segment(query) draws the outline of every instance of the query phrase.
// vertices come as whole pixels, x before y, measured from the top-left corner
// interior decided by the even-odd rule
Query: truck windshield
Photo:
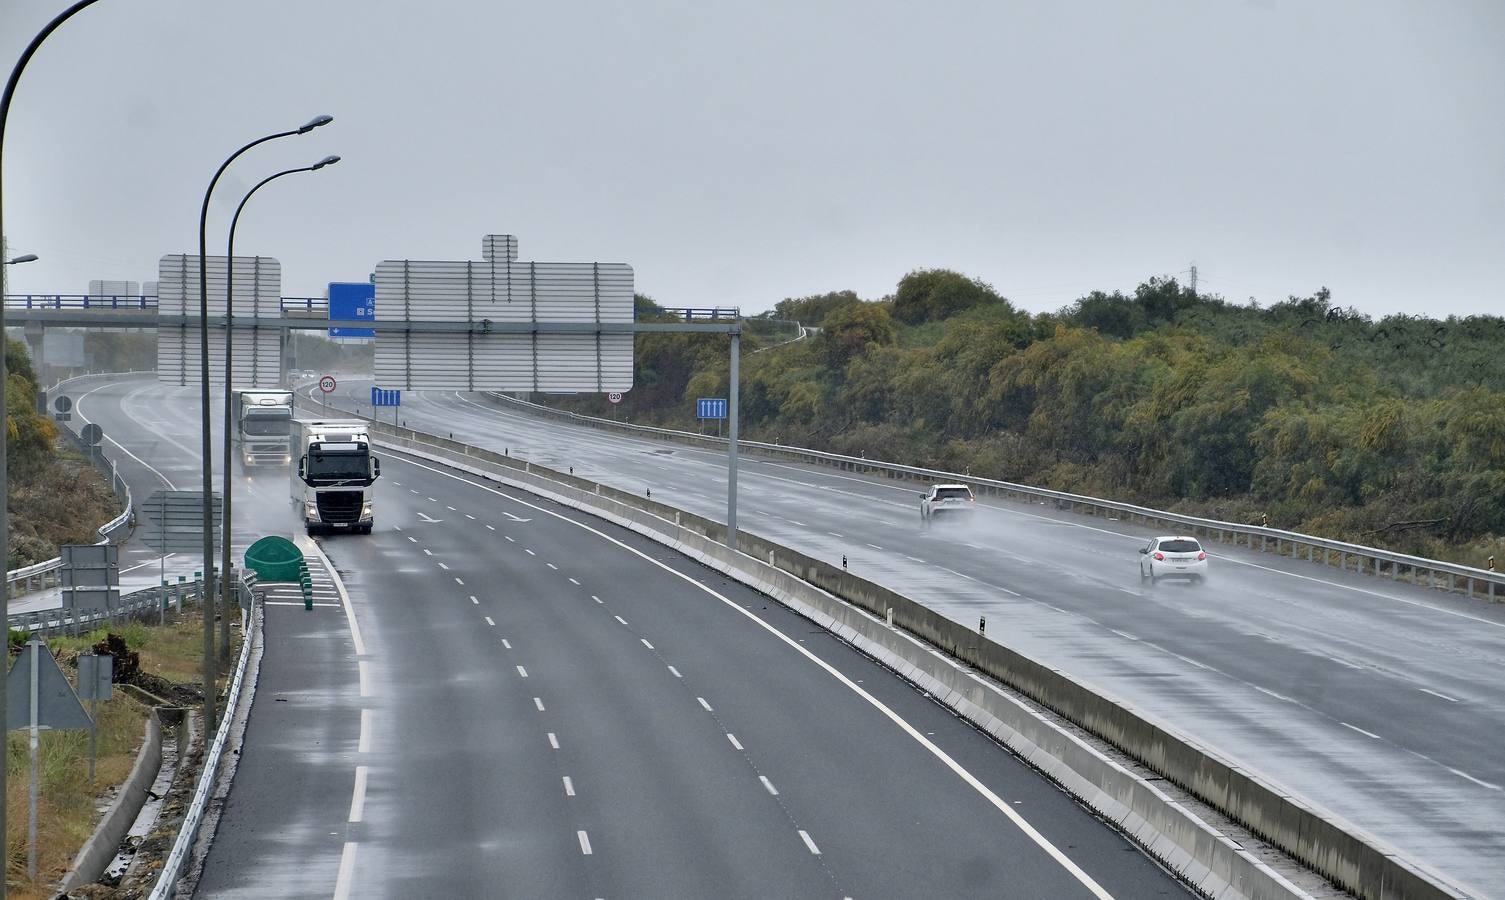
[[[369,478],[369,452],[364,450],[354,451],[337,451],[315,450],[308,454],[307,476],[309,480],[320,479],[360,479],[364,481]]]
[[[278,436],[285,437],[290,434],[291,414],[289,410],[247,411],[243,424],[243,430],[246,435],[255,436]]]

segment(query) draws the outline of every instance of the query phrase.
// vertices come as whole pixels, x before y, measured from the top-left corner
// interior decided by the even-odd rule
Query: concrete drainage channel
[[[757,536],[738,531],[739,553],[724,547],[725,526],[675,508],[541,466],[427,434],[368,420],[376,443],[528,491],[630,528],[768,595],[853,644],[988,732],[1131,837],[1208,897],[1258,900],[1332,896],[1331,886],[1283,874],[1263,859],[1287,855],[1353,895],[1374,900],[1465,898],[1351,825],[1312,807],[1143,716],[892,591]],[[1137,763],[1276,848],[1246,848],[1236,835],[1209,825],[1184,802],[1132,770]],[[1123,764],[1055,721],[1048,710],[1127,756]]]

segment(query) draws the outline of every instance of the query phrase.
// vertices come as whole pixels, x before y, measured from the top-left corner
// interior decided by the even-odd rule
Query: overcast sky
[[[986,281],[1027,310],[1054,310],[1090,290],[1130,289],[1153,274],[1183,275],[1195,261],[1203,290],[1267,303],[1329,285],[1337,302],[1376,315],[1505,312],[1505,2],[1357,0],[978,2],[632,0],[546,3],[361,0],[99,0],[49,39],[22,78],[8,127],[4,155],[4,222],[12,254],[37,253],[41,261],[10,267],[12,293],[83,293],[90,278],[152,280],[161,254],[194,251],[200,198],[219,162],[248,140],[328,112],[335,124],[250,151],[222,179],[210,216],[210,252],[223,252],[225,230],[240,195],[264,175],[339,153],[339,166],[278,181],[259,192],[242,217],[236,248],[282,260],[285,296],[322,295],[329,281],[364,280],[380,259],[479,259],[483,233],[518,234],[521,260],[629,262],[639,290],[670,306],[735,305],[756,313],[783,298],[848,288],[879,298],[912,268],[949,267]],[[0,0],[0,57],[8,68],[63,0]]]

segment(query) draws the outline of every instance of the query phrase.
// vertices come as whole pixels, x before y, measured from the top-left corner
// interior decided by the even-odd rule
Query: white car
[[[1198,539],[1188,536],[1161,536],[1150,539],[1147,545],[1140,549],[1140,576],[1153,582],[1163,577],[1178,577],[1201,582],[1206,576],[1208,567],[1207,554]]]
[[[920,511],[923,524],[929,524],[943,516],[951,517],[968,515],[975,510],[975,496],[970,488],[963,484],[934,484],[920,502]]]

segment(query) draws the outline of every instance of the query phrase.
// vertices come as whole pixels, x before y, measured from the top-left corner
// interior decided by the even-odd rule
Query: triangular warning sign
[[[30,728],[31,719],[33,661],[35,657],[39,727],[49,729],[90,729],[91,721],[51,653],[43,643],[27,643],[7,676],[6,689],[6,716],[7,730]]]

